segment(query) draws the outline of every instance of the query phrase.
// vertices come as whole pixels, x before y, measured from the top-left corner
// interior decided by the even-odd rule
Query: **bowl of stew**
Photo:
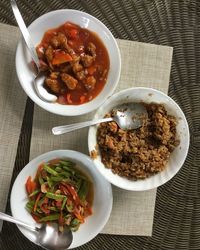
[[[74,248],[82,245],[94,238],[103,228],[109,218],[112,208],[112,189],[110,183],[105,180],[95,169],[92,160],[87,156],[79,152],[68,150],[55,150],[41,155],[35,158],[26,165],[17,177],[13,185],[10,198],[12,215],[16,218],[30,224],[39,226],[42,223],[57,223],[60,231],[68,224],[73,234],[73,241],[69,248]],[[18,226],[23,235],[36,244],[37,244],[35,233],[22,227]]]
[[[121,61],[120,52],[116,41],[109,29],[98,19],[86,13],[80,11],[64,9],[65,10],[58,10],[47,13],[35,20],[28,28],[40,62],[40,69],[44,74],[44,81],[43,86],[48,92],[57,96],[57,101],[53,103],[48,103],[39,98],[35,91],[33,83],[34,77],[34,64],[23,40],[19,41],[16,53],[16,69],[19,80],[22,87],[26,93],[34,102],[47,111],[61,115],[68,116],[74,116],[84,114],[92,111],[97,108],[110,96],[111,96],[117,85],[119,80],[121,68]]]

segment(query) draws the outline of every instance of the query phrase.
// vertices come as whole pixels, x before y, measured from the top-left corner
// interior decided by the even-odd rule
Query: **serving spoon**
[[[114,115],[115,116],[106,118],[90,121],[61,126],[59,126],[52,128],[52,133],[55,135],[59,135],[73,131],[79,129],[93,125],[99,124],[99,123],[115,121],[119,126],[122,129],[127,130],[136,129],[142,126],[145,119],[148,116],[147,111],[143,104],[139,103],[126,103],[128,104],[123,104],[114,108],[113,110]]]
[[[17,5],[15,0],[11,0],[11,3],[12,9],[18,25],[22,34],[28,49],[35,64],[37,69],[37,72],[33,81],[33,84],[36,92],[40,99],[47,102],[54,102],[57,100],[57,96],[50,94],[43,86],[43,85],[45,78],[44,73],[40,71],[40,64],[39,59],[36,52],[35,48],[32,42],[30,34],[25,24]]]
[[[0,212],[0,219],[3,220],[13,223],[17,224],[30,230],[36,233],[36,243],[40,245],[42,247],[49,250],[64,250],[68,248],[71,245],[73,238],[72,232],[68,226],[65,226],[63,232],[59,232],[58,228],[58,224],[54,223],[48,224],[41,224],[41,227],[38,227],[32,226],[4,213]]]

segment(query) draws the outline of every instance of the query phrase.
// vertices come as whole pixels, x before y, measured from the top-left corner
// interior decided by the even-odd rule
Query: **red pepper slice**
[[[45,214],[49,214],[50,212],[50,210],[48,208],[48,200],[49,200],[46,196],[45,198],[41,204],[40,203],[40,208]]]
[[[76,207],[75,206],[73,213],[76,217],[76,218],[80,220],[81,223],[84,223],[84,215],[83,217],[80,213],[80,207],[79,209]]]
[[[37,197],[33,208],[33,211],[36,212],[38,204],[39,201],[42,194],[41,192],[40,192]]]
[[[64,184],[67,188],[71,195],[76,205],[80,204],[80,199],[76,191],[73,186],[67,185],[69,184]]]
[[[33,181],[32,180],[31,176],[29,176],[26,182],[26,185],[25,183],[27,193],[30,194],[34,191],[36,190],[37,186],[37,184]]]
[[[58,51],[56,52],[55,53],[52,61],[52,65],[57,65],[72,61],[72,58],[69,54],[62,51]]]

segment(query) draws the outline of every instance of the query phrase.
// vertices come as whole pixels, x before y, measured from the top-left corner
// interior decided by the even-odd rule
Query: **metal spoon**
[[[34,61],[37,68],[37,74],[35,77],[34,82],[33,80],[35,90],[37,94],[43,101],[50,102],[54,102],[58,99],[57,98],[56,96],[49,93],[48,92],[43,86],[44,81],[45,77],[43,73],[43,72],[40,71],[40,63],[34,46],[31,40],[31,37],[18,8],[15,0],[11,0],[11,4],[13,12],[17,22],[22,34],[33,60]]]
[[[127,130],[136,129],[142,126],[144,121],[144,118],[148,116],[146,108],[140,103],[129,103],[118,106],[114,109],[116,114],[112,117],[100,119],[99,120],[89,121],[78,123],[68,125],[60,126],[59,126],[52,128],[52,133],[55,135],[59,135],[76,130],[78,129],[105,122],[115,121],[119,126],[122,129]]]
[[[48,224],[41,224],[41,227],[37,227],[29,225],[15,218],[4,213],[0,212],[0,219],[3,220],[20,225],[32,231],[36,232],[37,240],[37,244],[46,249],[53,250],[62,250],[66,249],[71,245],[73,238],[72,232],[71,231],[69,227],[64,227],[64,230],[61,234],[58,229],[58,224],[54,223]]]

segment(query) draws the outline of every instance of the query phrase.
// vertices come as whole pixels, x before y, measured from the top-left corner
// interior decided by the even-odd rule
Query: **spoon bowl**
[[[70,132],[75,130],[94,125],[105,122],[109,122],[114,121],[118,124],[121,129],[127,130],[136,129],[142,126],[143,123],[145,119],[148,115],[146,109],[142,103],[126,103],[128,104],[123,104],[118,106],[113,109],[113,117],[111,117],[90,121],[89,121],[78,123],[67,125],[59,126],[52,128],[52,133],[55,135],[59,135]]]
[[[40,227],[38,227],[27,224],[20,220],[16,219],[15,218],[4,213],[0,212],[0,219],[3,220],[13,223],[17,224],[30,230],[36,232],[36,240],[37,244],[46,249],[53,250],[64,250],[68,248],[71,244],[73,239],[73,236],[71,231],[69,227],[67,226],[64,227],[64,231],[62,232],[59,231],[58,224],[54,223],[48,224],[43,223]]]

